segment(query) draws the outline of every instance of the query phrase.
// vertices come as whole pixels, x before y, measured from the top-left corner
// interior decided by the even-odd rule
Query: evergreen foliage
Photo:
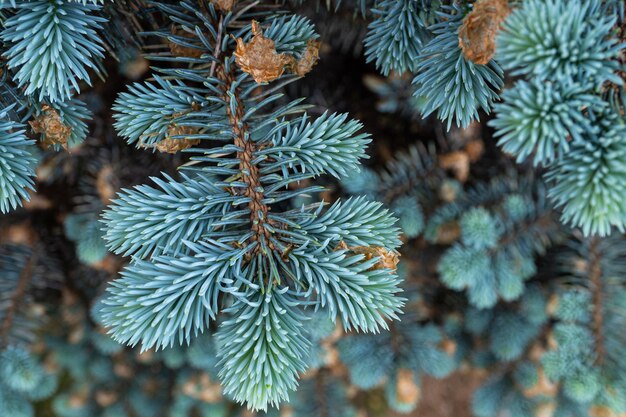
[[[562,219],[573,226],[581,228],[586,235],[594,234],[602,236],[609,235],[613,227],[623,233],[626,221],[626,204],[622,197],[626,191],[626,125],[624,119],[610,110],[593,117],[597,130],[595,134],[589,134],[584,141],[573,146],[566,156],[552,166],[546,175],[551,185],[550,194],[557,206],[563,209]]]
[[[386,204],[398,219],[398,224],[407,238],[415,238],[421,234],[425,226],[425,210],[430,210],[437,199],[437,190],[444,176],[443,171],[437,166],[434,150],[419,146],[415,146],[404,152],[399,152],[396,157],[388,162],[386,168],[379,173],[366,168],[343,179],[342,184],[348,193],[356,195],[365,195],[369,198],[382,201]]]
[[[617,40],[610,36],[616,19],[615,15],[605,13],[605,7],[600,0],[583,0],[574,7],[570,0],[531,0],[522,2],[520,7],[514,11],[505,22],[498,38],[497,57],[505,69],[511,70],[513,75],[529,74],[537,79],[562,81],[591,79],[599,83],[609,80],[621,83],[615,72],[619,67],[616,57],[621,47],[617,45]]]
[[[2,64],[0,109],[2,152],[0,179],[0,211],[5,212],[22,205],[22,201],[29,201],[28,190],[34,190],[35,142],[29,139],[36,136],[47,146],[57,149],[75,146],[85,140],[88,130],[86,122],[91,116],[84,103],[72,96],[80,92],[80,82],[91,84],[91,71],[102,78],[104,71],[100,61],[104,56],[104,44],[99,34],[106,19],[99,15],[102,7],[94,2],[76,2],[61,0],[4,2],[0,4],[2,11],[0,38],[3,42],[2,51],[7,61]]]
[[[510,15],[498,37],[497,59],[515,75],[533,76],[531,84],[521,81],[503,95],[504,103],[496,106],[498,117],[493,123],[505,151],[513,153],[521,161],[533,154],[535,164],[550,164],[548,176],[551,183],[551,194],[557,206],[563,208],[563,221],[583,230],[585,234],[608,235],[612,227],[623,230],[625,209],[618,203],[611,202],[609,195],[621,194],[619,172],[623,164],[620,159],[624,135],[617,132],[624,123],[621,110],[604,102],[607,98],[598,86],[605,82],[622,83],[617,73],[620,64],[616,59],[622,46],[611,35],[617,16],[599,1],[585,1],[573,8],[567,1],[527,1]],[[538,16],[545,16],[547,21],[537,28]],[[521,106],[526,108],[520,112],[514,110]]]
[[[418,60],[413,59],[420,53],[423,46],[431,37],[428,27],[432,22],[431,15],[436,6],[435,2],[428,0],[403,0],[397,1],[387,0],[381,2],[372,12],[375,17],[369,27],[368,35],[365,40],[367,62],[375,61],[377,67],[384,75],[388,75],[391,70],[401,73],[405,71],[415,71]]]
[[[35,307],[34,292],[55,282],[58,276],[42,258],[43,254],[21,245],[0,245],[0,267],[2,271],[0,278],[0,414],[15,416],[35,416],[32,402],[44,399],[51,396],[57,383],[57,377],[45,371],[41,363],[27,348],[35,338],[35,334],[39,329],[42,321],[32,312]]]
[[[107,249],[102,238],[101,225],[97,218],[88,214],[72,214],[65,218],[64,224],[65,232],[68,238],[72,240],[76,243],[78,256],[79,260],[84,263],[89,264],[97,263],[103,259],[107,253]]]
[[[490,123],[497,131],[496,135],[500,137],[499,143],[505,152],[516,155],[518,162],[522,162],[532,155],[534,164],[545,164],[561,158],[571,150],[570,139],[582,143],[584,134],[592,130],[592,123],[583,113],[583,109],[589,107],[600,109],[607,104],[590,92],[591,88],[573,84],[566,85],[534,79],[530,83],[520,80],[511,88],[502,94],[502,102],[495,105],[496,119]]]
[[[227,394],[255,409],[266,409],[268,405],[278,405],[296,385],[296,375],[304,370],[308,343],[300,328],[305,321],[302,308],[312,303],[326,309],[331,318],[341,317],[344,327],[374,332],[387,327],[385,319],[396,318],[402,304],[397,276],[386,266],[378,267],[380,256],[366,258],[362,248],[378,246],[391,253],[400,245],[392,216],[378,204],[359,199],[338,202],[324,211],[323,204],[283,210],[275,204],[321,188],[313,186],[293,191],[287,186],[326,173],[339,177],[357,169],[369,136],[357,133],[361,125],[342,116],[326,113],[314,120],[299,114],[298,101],[271,109],[267,107],[281,96],[271,88],[261,94],[254,79],[239,69],[228,37],[219,40],[217,33],[235,33],[249,39],[250,26],[238,31],[236,18],[211,10],[212,21],[198,22],[190,2],[176,7],[162,6],[192,37],[169,38],[177,45],[213,45],[214,54],[191,58],[179,55],[168,58],[192,64],[191,69],[175,71],[175,82],[156,77],[159,87],[137,85],[117,99],[117,128],[132,144],[150,145],[169,140],[195,140],[215,146],[191,149],[194,165],[187,166],[183,181],[155,179],[161,190],[146,186],[124,191],[105,214],[107,245],[116,252],[134,256],[133,261],[111,287],[104,308],[105,321],[117,340],[146,348],[186,343],[205,330],[221,310],[226,317],[216,334],[220,343],[220,375]],[[276,51],[297,54],[316,36],[307,20],[295,16],[274,21],[267,17],[264,36],[254,29],[253,37],[266,36],[276,44]],[[172,129],[187,129],[184,139],[172,135]],[[200,76],[204,79],[204,86],[192,86]],[[162,69],[162,75],[171,75],[170,70]],[[145,104],[154,112],[144,113]]]
[[[626,308],[626,171],[625,2],[614,0],[329,0],[325,1],[153,0],[0,0],[0,191],[0,416],[14,417],[285,417],[364,417],[424,413],[437,397],[429,394],[439,383],[451,397],[473,390],[462,405],[477,417],[616,417],[626,415]]]
[[[422,112],[425,117],[436,111],[439,119],[446,121],[448,130],[453,122],[462,127],[466,127],[469,123],[479,119],[478,112],[480,108],[489,114],[494,101],[498,99],[498,91],[503,87],[503,72],[497,62],[491,61],[486,65],[479,65],[466,59],[461,50],[458,39],[458,31],[462,23],[463,14],[458,8],[439,12],[439,22],[430,27],[434,37],[423,49],[418,57],[417,74],[413,82],[417,86],[414,96],[423,97],[427,100]]]
[[[457,223],[460,229],[459,238],[443,255],[438,264],[438,269],[443,283],[454,290],[467,290],[470,303],[480,308],[492,308],[500,298],[509,301],[519,298],[524,292],[524,282],[536,274],[535,257],[544,253],[547,247],[559,237],[559,231],[546,204],[545,186],[524,181],[504,181],[495,180],[488,184],[480,184],[456,201],[440,208],[431,218],[425,232],[425,238],[436,243],[444,231]]]
[[[95,14],[101,7],[88,3],[40,0],[20,2],[16,5],[18,11],[3,22],[4,29],[1,35],[2,40],[12,45],[7,52],[9,68],[16,70],[15,78],[19,87],[26,87],[25,94],[37,96],[37,100],[64,101],[80,90],[79,80],[90,82],[88,70],[93,69],[102,72],[97,60],[102,59],[104,50],[102,42],[97,32],[105,20]]]
[[[601,240],[594,238],[573,241],[569,252],[564,253],[562,262],[563,286],[560,292],[554,315],[557,322],[553,330],[554,347],[542,357],[542,361],[547,377],[561,384],[564,397],[576,403],[600,407],[615,413],[623,413],[626,409],[625,363],[619,347],[623,337],[621,330],[624,325],[624,300],[625,296],[623,266],[626,259],[626,253],[623,239],[613,239]]]
[[[0,125],[0,209],[3,213],[22,205],[23,200],[29,201],[28,190],[34,190],[34,167],[36,163],[36,159],[32,152],[32,145],[34,143],[25,136],[23,126],[14,122],[3,120]]]
[[[362,389],[370,389],[384,384],[386,392],[392,394],[397,387],[399,375],[410,375],[414,384],[419,384],[421,374],[431,375],[440,378],[447,376],[456,366],[451,356],[440,347],[443,338],[439,329],[432,325],[421,325],[407,317],[403,321],[397,324],[391,329],[389,334],[379,336],[367,335],[357,335],[345,337],[337,344],[342,362],[348,367],[351,383]],[[389,406],[397,411],[406,413],[412,411],[418,403],[400,399],[396,401],[390,401]]]

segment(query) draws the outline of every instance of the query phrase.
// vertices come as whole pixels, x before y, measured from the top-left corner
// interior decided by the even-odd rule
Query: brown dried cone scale
[[[464,18],[463,23],[459,31],[459,44],[466,59],[480,65],[485,65],[493,58],[496,49],[495,42],[496,35],[500,29],[501,25],[512,11],[508,4],[508,0],[478,0],[474,5],[473,10]]]
[[[42,112],[31,121],[29,123],[34,133],[43,135],[43,144],[47,147],[56,145],[60,145],[65,149],[67,149],[67,143],[72,131],[71,127],[64,124],[57,110],[46,104],[42,105]]]

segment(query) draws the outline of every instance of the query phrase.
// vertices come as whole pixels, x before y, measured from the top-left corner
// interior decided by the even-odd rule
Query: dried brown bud
[[[535,362],[540,362],[546,352],[546,349],[543,343],[538,341],[532,345],[528,353],[528,359]]]
[[[557,339],[552,331],[547,336],[547,345],[550,350],[557,350],[559,349],[559,345]]]
[[[471,163],[475,162],[479,160],[484,152],[484,145],[483,141],[479,139],[475,139],[468,142],[465,146],[465,151],[468,155]]]
[[[99,406],[103,407],[107,407],[115,403],[119,400],[118,395],[114,390],[101,389],[96,391],[95,398]]]
[[[457,343],[453,340],[445,338],[441,341],[439,345],[440,349],[444,351],[448,356],[452,356],[456,353],[457,349]]]
[[[397,374],[396,385],[396,399],[399,403],[406,404],[412,404],[414,405],[418,403],[421,397],[421,392],[419,386],[416,384],[413,372],[407,369],[399,369]]]
[[[268,82],[272,81],[280,77],[284,72],[285,66],[293,65],[294,58],[283,53],[279,54],[276,50],[274,41],[264,36],[262,30],[257,22],[253,20],[252,27],[253,37],[246,45],[241,37],[237,39],[237,46],[234,54],[237,63],[243,71],[250,74],[257,83]]]
[[[459,30],[459,44],[466,59],[480,65],[486,65],[494,56],[496,47],[495,40],[497,33],[500,29],[501,25],[511,12],[511,9],[508,4],[508,0],[478,0],[474,5],[473,10],[464,18],[463,23]]]
[[[527,388],[523,390],[523,394],[528,398],[533,398],[539,396],[552,397],[556,395],[558,391],[558,386],[547,378],[542,368],[538,368],[538,378],[537,382],[534,386]]]
[[[116,362],[114,365],[113,370],[114,374],[119,377],[124,379],[128,379],[134,376],[133,369],[128,365],[129,364]]]
[[[0,234],[0,242],[4,243],[6,242],[32,246],[36,239],[37,235],[30,224],[26,222],[19,222],[21,223],[8,224],[2,227]]]
[[[439,156],[439,165],[442,169],[451,170],[454,174],[456,179],[462,183],[466,182],[469,176],[470,168],[470,158],[467,152],[461,151],[456,151]]]
[[[587,260],[586,259],[578,258],[573,261],[573,266],[577,272],[585,273],[587,272],[589,268],[589,264]]]
[[[118,258],[110,254],[98,262],[89,265],[91,268],[99,270],[108,272],[114,274],[120,270],[122,266]]]
[[[558,294],[553,294],[548,301],[546,305],[546,312],[549,316],[553,317],[555,314],[558,308],[560,300],[560,298]]]
[[[72,408],[78,408],[82,407],[86,405],[89,399],[89,393],[83,389],[81,389],[81,391],[74,392],[69,396],[68,405]]]
[[[148,60],[142,56],[139,55],[127,61],[122,64],[120,69],[124,76],[128,78],[134,80],[140,80],[149,69],[150,65]]]
[[[117,184],[117,178],[111,165],[104,165],[99,171],[96,178],[96,187],[101,200],[107,206],[115,196],[115,194],[118,188]]]
[[[456,222],[451,222],[438,226],[436,233],[436,243],[441,244],[450,244],[456,241],[460,236],[460,225]]]
[[[39,134],[43,134],[43,144],[48,147],[58,144],[67,150],[67,142],[72,132],[72,128],[64,124],[57,110],[46,104],[42,105],[42,113],[29,123],[34,133]]]
[[[182,45],[171,40],[168,40],[168,45],[172,54],[173,55],[178,57],[199,58],[206,52],[203,49],[190,47],[188,46]],[[195,35],[184,30],[176,28],[175,26],[171,26],[171,31],[172,35],[188,39],[194,39]]]
[[[378,256],[379,260],[371,269],[375,270],[378,269],[390,269],[396,272],[399,261],[399,254],[395,251],[383,247],[377,246],[372,247],[368,246],[360,246],[348,247],[344,241],[342,240],[335,250],[347,250],[357,254],[361,254],[365,255],[365,260],[370,260]]]
[[[340,358],[338,349],[336,348],[334,344],[326,342],[322,342],[322,346],[324,353],[324,362],[325,366],[332,367],[338,366],[340,362]]]
[[[29,201],[24,201],[24,208],[27,210],[45,210],[50,209],[53,205],[52,201],[45,197],[41,195],[36,193],[31,190],[29,193]],[[40,178],[42,177],[37,177]]]
[[[450,203],[456,200],[459,191],[457,187],[450,181],[445,181],[440,185],[438,194],[441,199],[446,202]]]
[[[226,13],[232,10],[233,7],[236,0],[210,0],[213,5],[219,10]]]
[[[154,350],[146,350],[137,354],[136,355],[136,360],[140,363],[150,363],[154,360],[155,354]]]
[[[305,51],[297,62],[294,62],[292,70],[293,73],[299,76],[303,76],[310,72],[317,62],[319,58],[320,41],[314,40],[309,40],[306,47]]]
[[[187,149],[200,143],[200,139],[190,138],[179,138],[181,139],[171,138],[174,136],[191,135],[198,132],[195,128],[187,126],[182,126],[172,125],[168,127],[168,133],[166,138],[154,145],[157,150],[168,153],[175,153],[181,150]]]
[[[618,413],[612,410],[606,406],[600,405],[594,405],[589,408],[588,413],[589,417],[626,417],[626,413]]]
[[[183,384],[182,389],[183,393],[188,396],[207,403],[216,403],[222,399],[221,388],[220,384],[212,381],[206,372],[191,377],[188,381]]]
[[[557,406],[556,402],[552,401],[546,401],[548,402],[543,402],[536,407],[534,416],[537,417],[553,417],[555,413]]]

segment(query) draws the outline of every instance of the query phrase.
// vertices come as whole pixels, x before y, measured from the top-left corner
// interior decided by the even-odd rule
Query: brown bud
[[[496,49],[495,40],[497,33],[500,29],[501,25],[511,12],[511,9],[508,4],[508,0],[478,0],[474,5],[473,10],[464,18],[463,23],[459,30],[459,44],[466,59],[480,65],[485,65],[493,58]]]
[[[600,405],[594,405],[589,408],[588,413],[590,417],[626,417],[626,413],[618,413],[612,410],[606,406]]]
[[[107,407],[117,402],[119,398],[116,392],[112,390],[101,389],[96,391],[95,398],[99,406],[103,407]]]
[[[547,402],[543,402],[536,407],[535,412],[535,417],[553,417],[557,407],[557,403],[553,401],[549,401]]]
[[[136,359],[139,363],[143,363],[146,364],[151,362],[154,360],[155,354],[154,350],[146,350],[137,354],[136,355]]]
[[[173,55],[178,57],[199,58],[206,52],[200,48],[195,48],[184,45],[182,45],[171,40],[168,40],[168,45],[172,54]],[[172,26],[171,31],[172,35],[188,39],[194,39],[195,35],[181,29]]]
[[[466,182],[469,176],[470,168],[470,160],[469,156],[466,152],[462,151],[455,151],[447,154],[441,155],[439,157],[439,166],[443,169],[447,170],[451,170],[454,174],[456,179],[462,182]]]
[[[188,396],[206,403],[215,403],[221,400],[222,397],[220,384],[212,381],[206,372],[201,374],[195,375],[182,385],[182,389],[183,393]]]
[[[109,204],[111,199],[113,199],[118,188],[116,184],[117,180],[112,166],[107,164],[100,169],[97,175],[96,180],[96,187],[101,200],[105,205]]]
[[[416,384],[413,372],[407,369],[399,369],[396,378],[396,399],[399,403],[406,404],[417,404],[421,397],[421,391],[418,385]]]
[[[379,261],[371,268],[372,270],[381,269],[390,269],[396,272],[400,254],[395,251],[383,247],[377,246],[369,247],[371,246],[360,246],[348,247],[345,242],[341,241],[336,250],[347,250],[356,254],[361,254],[365,255],[365,260],[370,260],[376,257],[379,257]]]
[[[576,271],[583,273],[587,272],[589,268],[589,264],[587,260],[580,258],[573,260],[573,267],[574,267]]]
[[[53,206],[53,202],[44,196],[35,192],[31,190],[29,192],[29,200],[24,202],[24,208],[28,210],[45,210],[49,209]]]
[[[546,352],[546,349],[542,342],[537,341],[539,342],[534,343],[529,350],[528,357],[531,360],[535,362],[540,362]]]
[[[337,366],[340,362],[339,352],[335,346],[331,343],[327,342],[322,342],[322,346],[324,350],[324,364],[330,367]]]
[[[441,244],[450,244],[454,242],[459,238],[461,233],[459,224],[456,222],[449,222],[451,223],[442,224],[437,228],[436,243]]]
[[[280,77],[284,72],[285,66],[293,65],[294,58],[283,53],[277,53],[274,41],[264,36],[262,30],[257,22],[253,20],[252,27],[253,37],[246,45],[241,37],[237,39],[237,46],[234,54],[237,63],[243,71],[250,74],[257,83],[268,82],[272,81]]]
[[[2,235],[0,239],[4,244],[5,241],[12,243],[26,245],[33,245],[36,239],[37,235],[31,226],[26,222],[19,222],[21,223],[10,224],[5,226],[2,231]]]
[[[441,341],[439,345],[440,349],[444,351],[448,356],[452,356],[456,353],[457,347],[457,343],[453,340],[445,338]]]
[[[113,369],[115,375],[119,377],[124,379],[128,379],[134,376],[133,370],[131,367],[124,363],[115,363]]]
[[[226,13],[232,10],[233,7],[236,0],[210,0],[213,5],[219,10]]]
[[[31,121],[29,123],[34,133],[43,135],[43,144],[48,147],[58,144],[67,150],[67,142],[72,132],[72,128],[64,124],[57,110],[46,104],[42,105],[42,112]]]
[[[470,162],[474,162],[478,161],[484,152],[484,145],[483,141],[479,139],[475,139],[468,142],[465,146],[465,151],[469,157]]]
[[[558,391],[558,386],[554,383],[549,380],[545,374],[542,368],[538,368],[538,378],[537,382],[534,386],[527,388],[523,390],[523,394],[528,398],[532,398],[540,396],[552,397],[556,395]]]
[[[183,138],[177,139],[172,136],[192,135],[198,132],[194,127],[171,125],[168,129],[167,137],[156,144],[155,148],[161,152],[172,153],[176,153],[181,150],[187,149],[200,143],[200,139],[190,138]]]
[[[451,203],[457,199],[459,190],[455,187],[453,183],[449,181],[445,181],[440,185],[438,194],[441,199],[446,202]]]
[[[68,404],[71,408],[78,408],[82,407],[86,405],[88,401],[88,392],[84,390],[83,390],[71,393],[69,397]]]
[[[546,305],[546,312],[549,316],[553,317],[558,309],[559,303],[560,298],[558,294],[552,294],[548,301]]]
[[[320,42],[316,40],[309,40],[307,44],[306,48],[303,54],[297,62],[294,61],[292,71],[295,74],[299,76],[303,76],[310,72],[317,62],[319,57]]]

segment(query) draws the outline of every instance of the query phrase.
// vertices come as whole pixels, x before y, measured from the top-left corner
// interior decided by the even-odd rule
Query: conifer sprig
[[[191,2],[183,1],[177,6],[161,4],[160,9],[175,22],[175,37],[158,32],[171,43],[170,54],[154,56],[164,62],[186,62],[188,69],[159,68],[155,84],[137,84],[116,100],[116,126],[131,144],[157,146],[166,141],[185,144],[193,162],[183,168],[182,180],[154,179],[161,190],[143,185],[123,192],[104,214],[107,242],[112,251],[135,256],[120,278],[110,286],[103,310],[104,319],[116,340],[145,348],[187,343],[209,328],[209,322],[225,316],[216,334],[220,344],[220,374],[227,394],[257,410],[281,403],[296,385],[296,376],[305,369],[305,354],[310,343],[302,329],[306,306],[322,309],[334,320],[339,315],[345,328],[374,332],[387,327],[386,320],[397,318],[402,302],[393,253],[400,243],[394,218],[378,204],[360,198],[337,203],[326,209],[323,204],[290,208],[292,197],[323,189],[317,186],[300,187],[298,183],[327,173],[339,178],[358,168],[370,136],[359,132],[361,125],[345,116],[326,113],[315,119],[301,113],[300,99],[282,106],[273,104],[280,98],[279,87],[294,78],[285,72],[307,69],[316,53],[315,34],[306,18],[263,15],[263,24],[256,22],[254,8],[244,15],[220,12],[212,6],[200,13]],[[247,2],[237,2],[235,6],[247,11]]]
[[[20,87],[25,87],[25,95],[35,95],[39,100],[64,101],[80,90],[79,81],[90,83],[89,69],[102,74],[102,69],[98,61],[104,57],[103,44],[97,32],[105,20],[95,14],[101,7],[92,4],[73,2],[40,0],[16,3],[17,12],[3,22],[2,40],[12,45],[6,52],[9,68],[16,70],[15,77]]]

